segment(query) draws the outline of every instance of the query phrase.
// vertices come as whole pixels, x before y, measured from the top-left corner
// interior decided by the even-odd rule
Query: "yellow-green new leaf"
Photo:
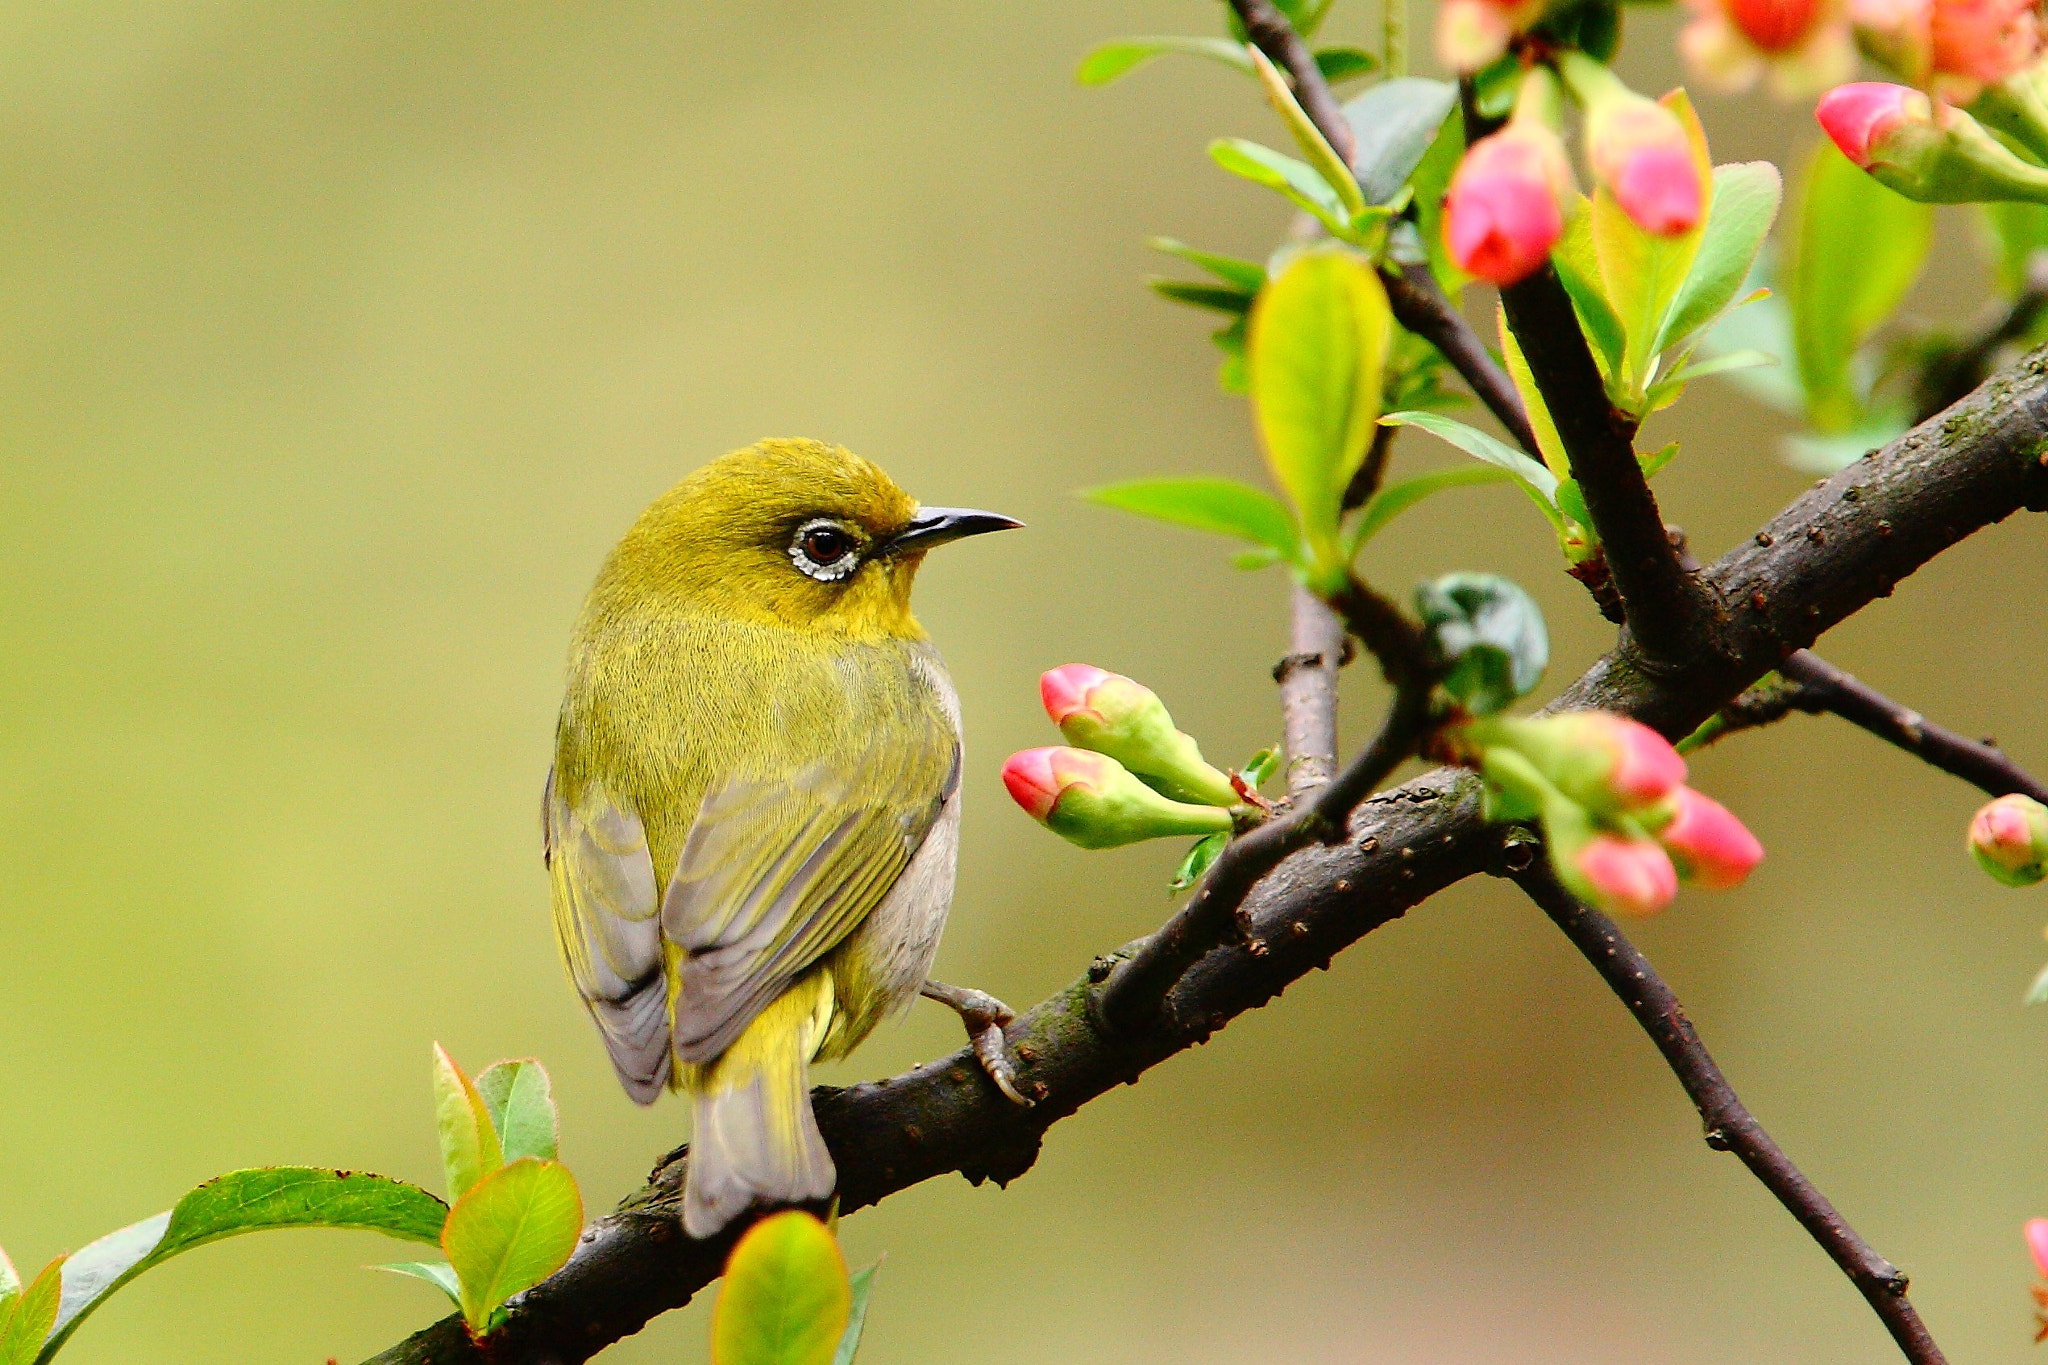
[[[848,1326],[853,1301],[849,1276],[837,1242],[824,1224],[808,1213],[792,1209],[761,1220],[742,1237],[729,1258],[714,1314],[711,1365],[831,1365]]]
[[[583,1207],[576,1183],[565,1166],[528,1157],[503,1166],[477,1182],[450,1211],[440,1242],[459,1283],[463,1315],[473,1331],[484,1332],[507,1299],[543,1281],[569,1260],[582,1229]]]
[[[1246,72],[1252,70],[1243,45],[1221,38],[1168,36],[1121,38],[1099,45],[1086,55],[1076,73],[1076,80],[1083,85],[1097,86],[1109,83],[1162,55],[1183,54],[1200,56]]]
[[[1371,264],[1354,252],[1326,246],[1300,252],[1262,292],[1250,316],[1248,344],[1250,391],[1263,449],[1274,478],[1294,502],[1309,557],[1311,579],[1344,572],[1337,531],[1343,491],[1364,458],[1380,413],[1386,362],[1391,341],[1391,315],[1383,286]]]
[[[66,1258],[59,1256],[43,1269],[31,1283],[0,1308],[0,1365],[29,1365],[36,1360],[57,1319],[62,1290],[61,1270]]]
[[[437,1043],[434,1048],[434,1077],[438,1134],[450,1202],[459,1201],[477,1182],[503,1165],[502,1147],[487,1108],[476,1087]]]
[[[1664,336],[1665,323],[1691,269],[1705,230],[1715,186],[1713,173],[1698,120],[1682,90],[1673,92],[1659,101],[1676,114],[1688,133],[1704,211],[1699,223],[1685,233],[1667,237],[1650,233],[1635,224],[1603,186],[1593,197],[1591,229],[1606,296],[1622,324],[1627,339],[1615,386],[1639,411],[1642,394],[1654,375],[1654,362]]]
[[[1271,106],[1283,121],[1310,164],[1333,192],[1348,218],[1354,222],[1366,207],[1365,198],[1349,167],[1299,105],[1285,79],[1263,52],[1248,44],[1246,50]]]
[[[0,1312],[4,1312],[7,1306],[20,1294],[21,1284],[15,1268],[5,1252],[4,1248],[0,1248]]]

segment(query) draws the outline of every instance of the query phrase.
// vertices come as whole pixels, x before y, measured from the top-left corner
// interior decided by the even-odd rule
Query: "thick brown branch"
[[[1561,929],[1629,1009],[1662,1054],[1700,1113],[1709,1147],[1735,1153],[1859,1289],[1913,1365],[1946,1365],[1943,1357],[1906,1295],[1908,1278],[1868,1245],[1794,1164],[1746,1108],[1698,1036],[1678,999],[1654,968],[1605,915],[1580,903],[1559,883],[1541,854],[1512,876],[1525,892]]]
[[[2048,804],[2048,787],[2025,771],[1994,745],[1974,740],[1931,722],[1805,649],[1791,654],[1778,669],[1778,681],[1760,683],[1716,714],[1719,725],[1713,736],[1772,723],[1795,709],[1808,714],[1834,714],[1934,766],[1995,796],[2018,792]]]
[[[1100,958],[1083,979],[1027,1013],[1006,1034],[1037,1104],[1023,1111],[997,1093],[966,1050],[885,1082],[815,1093],[820,1126],[839,1168],[842,1207],[849,1211],[947,1171],[1006,1181],[1029,1169],[1046,1127],[1266,1001],[1362,936],[1452,883],[1495,864],[1502,841],[1482,823],[1471,776],[1439,770],[1372,797],[1353,815],[1345,841],[1304,846],[1260,881],[1244,904],[1253,929],[1245,943],[1226,941],[1186,971],[1150,1029],[1115,1036],[1100,1029],[1091,1001],[1117,960]],[[1597,662],[1555,705],[1616,710],[1681,737],[1798,648],[1869,603],[1944,549],[2021,508],[2048,509],[2048,353],[2037,353],[1943,415],[1806,492],[1754,538],[1705,569],[1703,579],[1730,611],[1721,628],[1729,649],[1650,674],[1624,648]],[[689,1299],[717,1275],[728,1242],[684,1239],[676,1213],[685,1156],[666,1158],[647,1187],[590,1229],[569,1266],[523,1298],[490,1343],[488,1362],[572,1365]],[[486,1365],[487,1358],[451,1317],[377,1357],[387,1365]]]
[[[1548,266],[1501,293],[1506,319],[1527,358],[1537,388],[1554,421],[1604,551],[1606,566],[1620,598],[1629,630],[1645,655],[1660,663],[1673,663],[1717,648],[1711,604],[1696,575],[1687,572],[1666,531],[1661,514],[1633,446],[1634,424],[1613,408],[1569,297],[1553,267]]]

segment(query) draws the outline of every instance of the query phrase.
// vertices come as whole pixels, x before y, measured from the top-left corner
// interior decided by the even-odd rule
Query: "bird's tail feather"
[[[687,1168],[684,1207],[684,1229],[695,1239],[713,1236],[755,1201],[777,1204],[822,1200],[832,1193],[837,1174],[818,1129],[809,1097],[808,1065],[830,1019],[833,993],[829,974],[820,970],[791,988],[762,1011],[726,1052],[707,1065],[681,1067],[679,1081],[693,1096],[694,1129]]]

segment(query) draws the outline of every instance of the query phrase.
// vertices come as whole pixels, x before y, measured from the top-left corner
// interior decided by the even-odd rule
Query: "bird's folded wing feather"
[[[663,900],[662,932],[683,954],[673,1023],[675,1056],[690,1063],[719,1055],[789,983],[838,944],[880,903],[923,841],[958,781],[959,743],[951,718],[935,706],[913,724],[878,726],[855,761],[815,762],[779,777],[730,781],[705,795]]]
[[[573,981],[597,1023],[622,1083],[637,1101],[651,1103],[666,1083],[670,1068],[670,1034],[656,881],[641,820],[593,788],[573,809],[557,794],[551,773],[543,801],[544,848],[553,886],[553,906],[558,942]]]

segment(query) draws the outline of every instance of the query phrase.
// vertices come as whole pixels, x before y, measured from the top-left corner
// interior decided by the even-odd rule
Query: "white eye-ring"
[[[809,577],[822,582],[837,582],[852,574],[859,564],[858,543],[854,535],[841,523],[832,519],[820,517],[807,520],[798,527],[788,548],[789,557],[797,569]]]

